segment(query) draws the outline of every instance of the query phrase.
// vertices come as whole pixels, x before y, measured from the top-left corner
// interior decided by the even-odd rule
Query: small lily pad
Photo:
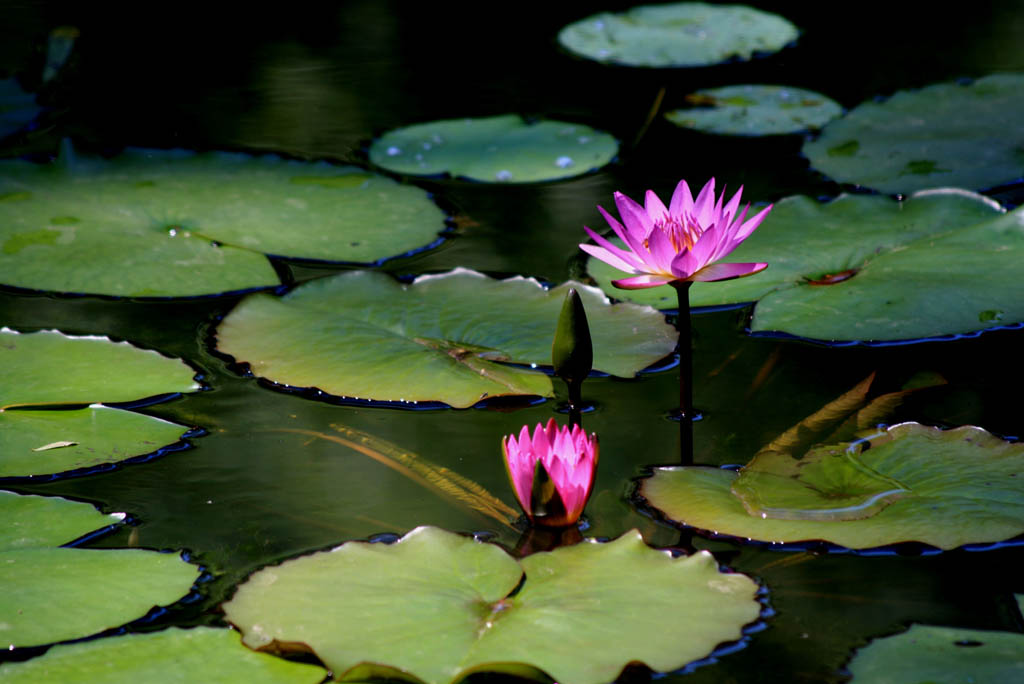
[[[187,427],[152,417],[96,404],[77,410],[41,410],[25,407],[88,404],[95,401],[126,402],[161,395],[198,389],[193,370],[179,360],[167,358],[154,351],[138,349],[125,342],[115,343],[104,337],[74,337],[53,330],[24,334],[0,327],[0,477],[52,474],[117,461],[153,452],[181,439]]]
[[[92,505],[56,497],[25,495],[0,490],[0,517],[5,523],[0,529],[0,550],[7,550],[56,546],[70,542],[98,529],[118,523],[125,518],[124,513],[102,514]]]
[[[749,59],[756,53],[776,52],[797,38],[799,32],[793,24],[781,16],[740,5],[712,5],[695,1],[671,4],[639,6],[622,13],[600,13],[568,25],[559,32],[558,41],[567,49],[583,57],[601,62],[644,67],[678,67],[705,66],[733,59]]]
[[[537,676],[538,669],[563,684],[598,684],[614,680],[628,662],[642,662],[659,671],[673,670],[709,654],[720,643],[741,638],[742,626],[758,618],[757,585],[744,575],[722,573],[709,552],[678,559],[647,547],[635,530],[608,544],[584,543],[532,555],[517,562],[498,547],[434,528],[420,527],[391,545],[355,542],[256,572],[224,607],[226,618],[243,630],[245,643],[255,648],[309,647],[342,679],[388,669],[391,675],[432,684],[454,683],[470,672],[485,670]]]
[[[0,585],[5,589],[0,595],[0,644],[16,647],[35,646],[88,636],[144,616],[154,606],[169,604],[185,596],[199,575],[199,567],[184,562],[179,555],[138,549],[27,548],[0,552]]]
[[[906,631],[896,635],[873,640],[869,645],[857,651],[849,665],[855,684],[900,684],[904,682],[970,682],[976,684],[999,684],[1024,681],[1024,634],[1012,632],[982,630],[914,624]]]
[[[742,472],[700,467],[659,468],[640,488],[646,500],[673,521],[723,534],[775,543],[820,540],[858,549],[916,540],[946,550],[969,544],[1001,541],[1024,533],[1024,444],[1008,443],[975,426],[945,431],[908,422],[888,429],[866,441],[813,449],[799,461],[785,454],[769,454],[767,459],[750,463]]]
[[[857,184],[891,194],[912,192],[923,188],[956,186],[974,189],[982,189],[1024,178],[1024,121],[1020,115],[1024,105],[1024,74],[996,74],[968,83],[946,83],[933,85],[914,91],[902,91],[881,102],[865,102],[826,126],[818,139],[805,143],[804,152],[814,168],[840,182]]]
[[[793,134],[819,129],[842,113],[842,107],[831,99],[813,91],[793,87],[772,85],[734,85],[698,91],[686,98],[691,108],[670,111],[665,114],[667,119],[678,126],[721,135],[750,136]]]
[[[435,241],[444,227],[444,214],[424,191],[357,168],[224,153],[193,154],[180,151],[129,150],[113,160],[73,159],[67,151],[59,164],[42,166],[22,161],[0,162],[0,284],[37,290],[142,297],[181,297],[268,287],[280,282],[265,254],[316,260],[372,263],[422,248]]]
[[[190,629],[170,628],[159,633],[129,634],[84,642],[54,646],[43,655],[25,662],[12,662],[0,666],[0,682],[34,684],[44,681],[72,684],[137,684],[176,684],[182,682],[244,682],[251,684],[316,684],[324,679],[326,671],[318,666],[288,661],[265,654],[255,653],[241,644],[240,635],[234,630],[197,627]]]
[[[575,286],[585,304],[594,346],[594,368],[615,375],[628,377],[672,352],[677,335],[657,311],[633,305],[612,305],[598,290],[571,282],[546,291],[537,281],[520,277],[498,281],[464,268],[446,274],[423,276],[406,286],[378,272],[356,271],[307,283],[283,297],[259,294],[249,296],[225,318],[217,330],[218,350],[250,365],[254,374],[291,387],[314,387],[335,396],[390,401],[440,401],[462,409],[488,397],[507,395],[552,396],[551,380],[541,372],[500,362],[533,366],[550,364],[552,339],[567,288]]]
[[[818,340],[847,341],[853,340],[894,341],[964,333],[1024,321],[1024,290],[1016,273],[1024,255],[1024,210],[1007,213],[994,201],[964,190],[947,189],[918,192],[903,202],[880,196],[846,195],[824,204],[803,196],[788,197],[777,203],[764,224],[729,256],[728,261],[758,261],[770,263],[761,273],[731,281],[694,284],[689,295],[692,307],[729,305],[757,301],[751,326],[753,332],[775,331]],[[674,292],[666,288],[627,291],[615,289],[610,281],[622,273],[592,258],[586,267],[606,292],[618,298],[665,307],[674,305]]]
[[[454,119],[414,125],[390,131],[373,142],[369,150],[370,162],[396,173],[425,176],[448,175],[477,181],[522,183],[553,180],[578,176],[608,164],[618,153],[618,143],[612,136],[581,124],[550,120],[529,122],[517,115],[512,114],[483,118]]]

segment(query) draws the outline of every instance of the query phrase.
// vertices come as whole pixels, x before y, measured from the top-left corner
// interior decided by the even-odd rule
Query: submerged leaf
[[[391,546],[351,542],[333,550],[299,558],[255,573],[224,607],[226,618],[243,630],[245,644],[261,649],[287,649],[299,643],[310,648],[342,679],[373,672],[433,684],[448,684],[478,670],[537,675],[538,670],[565,684],[598,684],[614,680],[628,662],[642,662],[659,671],[669,671],[708,654],[720,643],[740,638],[742,626],[758,618],[757,585],[744,575],[723,573],[706,551],[683,559],[648,548],[635,530],[608,544],[584,543],[531,555],[518,563],[498,547],[425,526],[416,529]]]
[[[217,327],[218,350],[251,365],[254,374],[291,387],[312,387],[343,397],[405,402],[442,401],[454,407],[468,407],[487,397],[510,395],[552,395],[551,379],[540,372],[496,361],[535,366],[550,362],[551,340],[567,287],[575,287],[586,301],[595,353],[594,367],[602,371],[628,377],[672,352],[676,335],[658,312],[631,305],[612,305],[595,289],[570,282],[546,291],[535,281],[519,277],[498,281],[472,271],[461,269],[442,275],[422,276],[406,286],[381,273],[356,271],[307,283],[281,298],[263,294],[249,296]]]
[[[866,548],[907,541],[917,541],[948,550],[965,544],[1001,541],[1024,533],[1024,444],[1008,443],[975,426],[944,431],[910,422],[891,427],[870,439],[847,446],[820,447],[793,464],[778,461],[791,457],[777,455],[759,463],[754,475],[710,468],[660,468],[641,487],[642,496],[671,519],[692,526],[734,536],[773,542],[823,540],[851,548]],[[744,500],[733,490],[738,484]]]

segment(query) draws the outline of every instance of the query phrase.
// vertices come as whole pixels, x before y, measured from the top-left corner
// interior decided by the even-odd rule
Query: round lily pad
[[[774,543],[821,540],[851,548],[867,548],[908,541],[922,542],[946,550],[969,544],[1001,541],[1024,533],[1024,444],[1008,443],[974,426],[945,431],[912,423],[896,425],[864,442],[816,448],[797,461],[787,454],[770,454],[755,460],[739,472],[701,467],[659,468],[641,487],[642,496],[673,521],[723,534]]]
[[[0,644],[16,647],[33,646],[84,637],[144,616],[154,606],[172,603],[186,595],[199,575],[199,567],[184,562],[179,555],[138,549],[27,548],[0,552],[0,585],[5,588],[0,594]]]
[[[387,132],[371,144],[369,151],[370,162],[396,173],[427,176],[447,174],[453,177],[488,182],[506,182],[521,183],[553,180],[578,176],[608,164],[618,153],[618,143],[612,136],[584,125],[553,120],[527,121],[517,115],[512,114],[491,117],[445,120],[409,126]]]
[[[154,452],[181,439],[187,427],[148,416],[95,404],[77,410],[40,410],[23,407],[84,404],[99,401],[124,402],[177,392],[190,392],[200,387],[193,378],[195,372],[180,360],[167,358],[154,351],[138,349],[125,342],[115,343],[104,337],[74,337],[53,330],[22,334],[3,327],[0,331],[0,477],[52,474],[117,461]]]
[[[733,85],[698,91],[686,98],[692,108],[672,110],[665,114],[667,119],[678,126],[721,135],[756,136],[790,134],[819,129],[842,113],[842,107],[834,101],[816,92],[793,87],[773,85]]]
[[[844,195],[826,204],[799,195],[778,201],[765,223],[729,256],[729,262],[764,261],[770,266],[758,274],[730,281],[694,284],[690,292],[691,305],[697,307],[726,305],[757,301],[751,326],[753,332],[775,331],[813,339],[839,341],[882,341],[905,340],[972,332],[1024,320],[1024,291],[1016,274],[1024,252],[1024,213],[1020,210],[1007,214],[994,201],[964,190],[947,189],[918,192],[903,202],[880,196]],[[614,288],[610,282],[622,273],[598,260],[590,258],[587,268],[605,291],[615,297],[662,307],[674,306],[674,292],[667,288],[625,291]]]
[[[914,624],[906,631],[896,635],[873,640],[869,645],[857,651],[848,667],[856,684],[899,684],[905,682],[964,682],[998,684],[1006,682],[1024,681],[1024,634],[1009,632],[934,626]]]
[[[357,271],[306,283],[282,298],[264,294],[250,295],[223,320],[216,333],[218,350],[250,365],[254,374],[292,387],[313,387],[340,397],[406,402],[439,401],[461,409],[489,397],[508,395],[552,396],[551,380],[543,373],[503,362],[532,366],[550,364],[552,340],[567,288],[575,286],[585,304],[594,346],[594,368],[615,375],[628,377],[672,352],[677,335],[657,311],[633,305],[612,305],[597,289],[570,282],[546,291],[537,281],[520,277],[498,281],[462,268],[442,275],[423,276],[406,286],[379,272]]]
[[[953,186],[982,189],[1024,178],[1024,121],[1020,115],[1024,105],[1024,74],[996,74],[968,83],[946,83],[933,85],[914,91],[902,91],[881,102],[868,101],[857,106],[845,116],[827,125],[818,139],[805,143],[804,152],[814,168],[840,182],[856,184],[892,194],[907,193],[924,188]]]
[[[312,649],[338,676],[349,678],[388,667],[392,674],[432,684],[448,684],[479,670],[525,673],[538,670],[565,684],[598,684],[614,680],[628,662],[642,662],[659,671],[672,670],[710,653],[720,643],[741,638],[742,626],[758,618],[757,585],[744,575],[722,573],[707,551],[680,559],[649,548],[635,529],[609,544],[585,543],[531,555],[518,562],[498,547],[437,529],[420,527],[392,545],[355,542],[256,572],[224,607],[227,619],[242,629],[245,643],[256,648],[287,648],[297,642]]]
[[[135,684],[139,682],[150,684],[177,684],[181,682],[244,682],[251,684],[316,684],[325,678],[327,672],[319,666],[288,661],[265,654],[256,653],[241,644],[240,635],[233,630],[197,627],[192,629],[171,628],[160,632],[124,635],[77,643],[54,646],[43,655],[24,662],[12,662],[0,666],[0,682],[34,684],[45,681],[73,684]]]
[[[124,513],[102,514],[92,505],[56,497],[25,495],[0,490],[0,517],[5,523],[0,529],[0,550],[7,550],[56,546],[70,542],[98,529],[118,523],[125,518]]]
[[[180,151],[129,150],[113,160],[70,159],[67,152],[61,164],[42,166],[20,161],[0,162],[0,284],[38,290],[143,297],[191,296],[274,286],[280,282],[266,255],[370,264],[432,244],[443,229],[444,214],[423,191],[357,168],[224,153],[193,154]]]
[[[557,34],[560,44],[577,55],[602,62],[645,67],[682,67],[711,65],[731,59],[749,59],[756,53],[776,52],[797,38],[799,32],[793,24],[781,16],[740,5],[712,5],[695,1],[660,5],[639,6],[622,13],[599,13],[566,26]]]

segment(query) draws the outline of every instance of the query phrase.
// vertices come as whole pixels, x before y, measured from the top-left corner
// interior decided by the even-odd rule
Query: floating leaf
[[[970,332],[1024,320],[1024,292],[1016,275],[1024,250],[1024,210],[1005,214],[995,202],[963,190],[948,189],[920,192],[902,202],[879,196],[844,195],[826,204],[798,195],[778,202],[766,222],[726,259],[733,262],[762,261],[770,264],[763,272],[733,281],[693,284],[690,303],[695,307],[734,304],[758,300],[751,327],[754,332],[776,331],[813,339],[894,341]],[[593,258],[587,267],[606,292],[618,298],[669,307],[667,287],[628,291],[617,290],[609,282],[622,274]],[[998,321],[985,312],[1000,311]]]
[[[709,133],[725,135],[756,136],[789,134],[818,129],[842,114],[842,106],[819,93],[794,87],[770,85],[734,85],[698,91],[686,98],[693,107],[666,112],[666,118],[677,125]]]
[[[241,644],[239,634],[233,630],[196,627],[191,629],[170,628],[160,632],[141,634],[129,634],[84,642],[54,646],[43,655],[25,662],[12,662],[0,666],[0,682],[34,684],[45,681],[73,684],[134,684],[138,682],[149,684],[177,684],[181,682],[245,682],[249,684],[316,684],[325,678],[327,672],[318,666],[288,661],[252,651]]]
[[[679,559],[647,547],[635,530],[608,544],[584,543],[528,556],[518,563],[499,548],[434,528],[420,527],[392,545],[350,542],[336,549],[299,558],[255,573],[224,607],[227,618],[243,630],[245,643],[255,648],[282,649],[309,647],[339,676],[349,678],[388,667],[391,674],[433,684],[454,683],[473,670],[510,671],[523,675],[539,669],[563,684],[598,684],[614,680],[628,662],[642,662],[659,671],[672,670],[710,653],[720,643],[740,638],[742,626],[758,618],[757,587],[747,576],[721,573],[709,552]],[[511,595],[524,576],[521,590]]]
[[[981,189],[1024,178],[1024,121],[1019,114],[1024,107],[1024,74],[996,74],[968,83],[946,83],[933,85],[914,91],[900,91],[883,102],[864,102],[842,118],[827,125],[818,139],[805,143],[804,152],[813,167],[840,182],[857,184],[891,194],[907,193],[924,188],[954,186]]]
[[[0,162],[0,275],[1,284],[32,289],[125,296],[168,297],[201,295],[278,285],[280,281],[264,254],[310,259],[368,263],[416,250],[434,241],[443,227],[443,213],[423,191],[356,168],[223,153],[192,154],[180,151],[130,150],[113,160],[68,160],[45,167],[21,161]]]
[[[369,152],[370,162],[396,173],[431,176],[445,174],[455,177],[487,182],[538,182],[578,176],[607,164],[617,155],[618,143],[610,135],[581,124],[550,120],[528,122],[518,115],[511,114],[484,118],[470,118],[438,121],[410,126],[387,132],[372,143]]]
[[[968,544],[1000,541],[1024,533],[1024,444],[1008,443],[974,426],[945,431],[910,422],[892,427],[866,441],[848,446],[815,448],[790,468],[798,479],[777,474],[785,470],[774,460],[750,464],[756,473],[737,496],[736,487],[747,473],[708,468],[660,468],[642,486],[642,495],[669,518],[691,526],[733,536],[772,542],[823,540],[851,548],[865,548],[916,540],[945,550]],[[868,517],[860,517],[850,498],[867,501]],[[886,505],[879,507],[873,497],[887,498]]]
[[[848,666],[856,684],[897,684],[905,682],[970,682],[978,684],[997,684],[1024,681],[1024,634],[1013,632],[981,630],[913,624],[908,630],[897,635],[873,640],[869,645],[858,650]]]
[[[0,331],[0,477],[50,474],[118,461],[152,452],[181,440],[186,427],[145,415],[97,405],[75,410],[29,410],[16,407],[84,404],[97,401],[123,402],[176,392],[186,392],[198,389],[193,370],[179,360],[167,358],[154,351],[138,349],[125,342],[115,343],[104,337],[74,337],[51,330],[22,335],[4,327]]]
[[[571,24],[559,31],[558,39],[562,46],[583,57],[598,61],[632,66],[664,67],[706,66],[734,58],[749,59],[756,53],[775,52],[796,39],[798,34],[796,27],[781,16],[740,5],[716,6],[696,1],[661,5],[638,6],[619,14],[603,12]]]
[[[124,519],[124,513],[102,514],[92,505],[56,497],[25,495],[0,490],[0,517],[5,523],[0,529],[0,550],[8,550],[55,546],[70,542],[90,532],[119,522]]]
[[[0,585],[5,588],[0,594],[0,644],[16,647],[33,646],[84,637],[144,616],[152,607],[171,603],[186,595],[199,574],[199,568],[184,561],[178,555],[137,549],[32,548],[0,551]]]
[[[585,302],[594,342],[594,368],[627,378],[673,351],[676,334],[657,312],[632,305],[610,305],[598,290],[570,282],[546,291],[535,280],[518,277],[498,282],[474,271],[459,269],[446,274],[420,277],[410,285],[402,285],[383,273],[358,271],[310,282],[281,297],[259,294],[248,297],[226,317],[217,330],[219,350],[251,365],[254,374],[292,387],[314,387],[337,396],[411,402],[437,400],[462,409],[488,397],[507,395],[552,395],[551,379],[537,371],[503,364],[543,365],[550,363],[551,343],[566,290],[575,286]]]

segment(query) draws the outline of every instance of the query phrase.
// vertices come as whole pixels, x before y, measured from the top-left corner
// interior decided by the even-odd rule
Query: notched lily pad
[[[88,636],[144,616],[154,606],[170,604],[186,595],[199,575],[199,567],[184,562],[179,555],[136,549],[25,548],[0,552],[0,585],[5,589],[0,595],[0,644],[16,647],[35,646]]]
[[[0,327],[0,477],[44,475],[115,462],[150,453],[181,440],[188,427],[91,402],[119,403],[199,389],[192,369],[179,360],[167,358],[154,351],[135,348],[126,342],[114,343],[104,337],[75,337],[52,331],[23,334]],[[53,410],[34,407],[71,407],[81,404],[92,404],[85,408]]]
[[[259,293],[248,297],[226,317],[217,330],[218,350],[250,365],[254,374],[291,387],[313,387],[339,397],[406,402],[439,401],[462,409],[489,397],[508,395],[552,396],[551,380],[541,372],[500,362],[531,366],[550,364],[552,339],[567,287],[575,287],[585,303],[594,345],[594,368],[615,375],[628,377],[672,352],[677,334],[656,311],[632,305],[612,305],[595,289],[570,282],[546,291],[534,280],[519,277],[498,281],[462,268],[442,275],[423,276],[405,286],[384,274],[360,270],[307,283],[281,298]]]
[[[805,143],[804,152],[813,167],[839,182],[856,184],[892,194],[912,192],[923,188],[956,186],[974,189],[982,189],[1024,178],[1024,121],[1019,114],[1024,107],[1024,74],[998,74],[981,78],[971,83],[946,83],[933,85],[914,91],[902,91],[881,102],[868,101],[857,106],[845,116],[827,125],[818,139]]]
[[[1024,533],[1024,444],[1006,442],[979,428],[967,426],[945,431],[912,423],[893,426],[864,441],[812,449],[799,460],[785,454],[769,453],[760,456],[739,472],[708,468],[661,468],[641,486],[642,496],[671,519],[691,526],[733,536],[778,543],[821,539],[850,548],[868,548],[909,541],[921,542],[946,550],[967,544],[1002,541]]]
[[[580,56],[601,62],[644,67],[678,67],[705,66],[733,59],[750,59],[756,53],[776,52],[798,37],[796,26],[780,16],[741,5],[712,5],[695,1],[671,4],[638,6],[621,13],[599,13],[566,26],[559,32],[558,41],[563,47]]]
[[[739,639],[744,625],[758,618],[757,585],[746,576],[720,572],[712,556],[705,551],[682,559],[648,548],[636,530],[606,544],[584,543],[526,557],[518,562],[497,547],[434,528],[420,527],[392,545],[355,542],[256,572],[224,607],[226,618],[243,630],[245,644],[262,649],[309,648],[341,678],[353,678],[372,671],[430,684],[448,684],[481,669],[537,677],[539,670],[563,684],[598,684],[614,680],[628,662],[642,662],[659,671],[670,671],[709,654],[719,643]]]
[[[858,650],[848,667],[856,684],[911,682],[969,682],[997,684],[1024,680],[1024,634],[1002,631],[982,630],[914,624],[905,632],[892,636],[873,640],[869,645]]]
[[[194,154],[181,151],[128,150],[113,160],[74,159],[68,150],[57,164],[42,166],[20,161],[0,162],[0,284],[38,290],[139,297],[183,297],[269,287],[280,282],[265,254],[303,259],[371,263],[430,246],[444,228],[444,214],[422,190],[356,168],[225,153]]]
[[[1024,257],[1024,209],[1008,213],[990,199],[958,188],[918,192],[903,202],[880,196],[846,195],[824,204],[803,196],[788,197],[778,202],[764,224],[728,257],[729,262],[762,261],[770,266],[758,274],[730,281],[693,284],[689,298],[694,307],[729,305],[757,301],[751,326],[752,332],[781,332],[812,339],[836,341],[893,341],[961,334],[1024,321],[1024,286],[1018,276],[1019,264]],[[671,307],[662,289],[620,291],[609,283],[622,273],[592,258],[586,267],[605,291],[616,298]]]
[[[670,111],[665,114],[667,119],[678,126],[721,135],[754,136],[793,134],[819,129],[842,113],[842,106],[820,93],[794,87],[771,85],[734,85],[698,91],[686,97],[689,108]]]
[[[58,681],[67,684],[133,684],[137,682],[156,684],[186,682],[245,682],[249,684],[316,684],[324,679],[326,671],[318,666],[288,661],[252,651],[241,644],[240,635],[233,630],[202,627],[189,629],[170,628],[160,632],[141,634],[129,634],[84,642],[54,646],[43,655],[25,662],[11,662],[0,666],[0,680],[6,684],[33,684],[43,681]]]
[[[618,153],[618,143],[612,136],[581,124],[550,120],[529,122],[517,115],[512,114],[492,117],[445,120],[409,126],[387,132],[371,144],[369,151],[370,162],[396,173],[425,176],[448,175],[477,181],[522,183],[553,180],[578,176],[608,164]]]
[[[89,533],[120,522],[125,518],[124,513],[102,514],[92,505],[56,497],[25,495],[0,490],[0,518],[5,522],[0,528],[0,550],[8,550],[56,546],[71,542]]]

